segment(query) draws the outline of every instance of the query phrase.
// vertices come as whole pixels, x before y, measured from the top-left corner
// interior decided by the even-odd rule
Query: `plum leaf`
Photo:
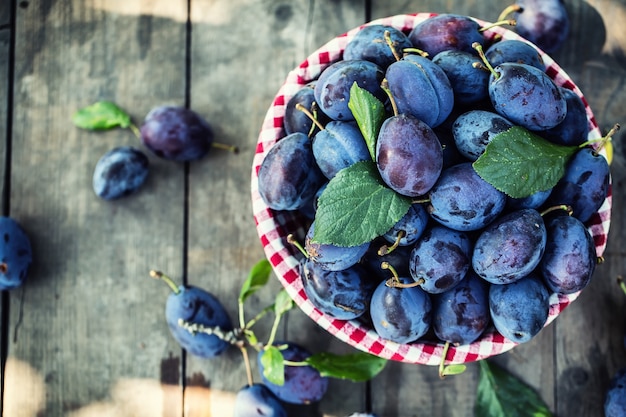
[[[75,125],[80,128],[90,130],[105,130],[117,127],[128,128],[132,126],[130,115],[115,104],[109,101],[98,101],[91,105],[80,109],[74,113],[72,120]]]
[[[480,360],[480,371],[475,408],[475,415],[480,416],[503,417],[524,417],[528,416],[539,417],[551,417],[552,414],[539,395],[530,387],[498,366],[490,363],[485,360]]]
[[[280,386],[284,385],[284,358],[282,353],[278,347],[270,345],[266,347],[261,356],[260,360],[263,367],[263,376],[272,383]]]
[[[357,82],[354,82],[350,90],[350,97],[348,105],[366,142],[368,149],[373,160],[376,160],[375,152],[377,137],[381,126],[385,118],[385,109],[383,103],[379,100],[367,90],[358,86]]]
[[[263,259],[253,266],[249,274],[240,291],[239,302],[243,303],[248,297],[267,284],[272,270],[271,265],[267,259]]]
[[[370,241],[386,232],[402,218],[408,211],[412,203],[410,198],[401,195],[386,186],[380,177],[375,163],[371,161],[361,161],[339,171],[329,182],[319,199],[315,223],[314,241],[321,244],[330,244],[346,247],[357,246]]]
[[[554,144],[522,127],[514,126],[509,129],[495,136],[487,146],[484,153],[473,163],[473,167],[481,178],[509,196],[515,198],[523,198],[540,191],[544,191],[553,187],[564,175],[567,163],[572,155],[578,150],[579,146],[565,146]]]
[[[316,369],[322,376],[340,379],[348,379],[354,382],[366,381],[374,377],[385,367],[387,360],[364,352],[358,352],[350,354],[340,355],[334,354],[327,352],[322,352],[306,358],[305,362]]]

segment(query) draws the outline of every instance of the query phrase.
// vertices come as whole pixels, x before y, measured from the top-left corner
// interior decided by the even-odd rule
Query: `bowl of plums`
[[[497,355],[533,338],[571,303],[589,283],[605,249],[611,213],[611,180],[605,148],[611,133],[603,136],[579,87],[549,55],[508,27],[464,15],[417,13],[377,19],[332,39],[290,72],[272,102],[261,127],[252,168],[251,189],[254,217],[260,241],[278,279],[302,311],[326,331],[356,348],[390,360],[427,365],[462,364]]]

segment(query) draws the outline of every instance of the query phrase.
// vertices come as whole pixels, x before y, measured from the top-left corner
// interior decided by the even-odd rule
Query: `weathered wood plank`
[[[0,215],[4,215],[5,205],[5,169],[7,137],[7,129],[9,98],[9,52],[10,30],[7,28],[0,30],[0,160],[2,164],[0,174]],[[5,347],[4,338],[6,337],[4,324],[5,320],[3,306],[6,301],[7,296],[1,294],[0,299],[0,309],[2,317],[0,323],[0,343]],[[0,7],[0,22],[9,20],[3,19],[4,11],[7,7],[4,5]],[[4,382],[4,373],[0,374],[0,383]],[[0,397],[0,406],[3,400]]]
[[[316,3],[311,15],[311,3],[307,1],[274,2],[270,1],[220,1],[207,3],[193,2],[191,15],[193,24],[191,105],[213,123],[218,141],[237,145],[241,152],[235,156],[216,150],[206,161],[191,165],[189,208],[189,281],[208,288],[222,298],[233,319],[237,317],[236,295],[251,266],[264,256],[254,225],[250,196],[250,177],[257,138],[267,110],[287,74],[311,52],[333,37],[362,22],[365,11],[353,5]],[[185,401],[191,416],[209,415],[207,410],[229,416],[234,395],[247,381],[240,353],[234,350],[224,357],[209,361],[188,357],[187,376],[191,385]],[[299,311],[292,311],[281,325],[278,338],[299,343],[314,352],[327,349],[345,349],[344,345],[333,339]],[[299,416],[319,415],[320,410],[343,410],[363,401],[364,390],[333,381],[328,394],[319,406],[291,407]],[[273,277],[270,284],[247,302],[246,312],[250,317],[272,302],[281,285]],[[267,340],[272,319],[271,315],[254,328],[261,340]],[[255,354],[252,358],[255,381],[259,381]],[[357,392],[346,396],[346,389]]]
[[[129,130],[94,134],[74,128],[70,119],[75,110],[102,98],[114,101],[140,120],[152,106],[162,102],[183,103],[185,81],[184,52],[186,1],[116,1],[103,3],[46,1],[18,9],[17,18],[11,210],[32,238],[35,261],[27,285],[11,296],[11,341],[4,414],[21,416],[25,409],[46,416],[87,416],[99,409],[100,414],[135,415],[140,408],[148,415],[180,415],[180,349],[169,336],[163,315],[167,287],[148,278],[149,268],[160,268],[176,277],[182,274],[183,211],[183,167],[152,158],[150,179],[139,194],[116,202],[99,201],[90,187],[94,165],[103,153],[118,145],[139,145]]]
[[[11,10],[12,2],[8,1],[5,1],[0,4],[0,28],[3,27],[8,26],[10,23]]]

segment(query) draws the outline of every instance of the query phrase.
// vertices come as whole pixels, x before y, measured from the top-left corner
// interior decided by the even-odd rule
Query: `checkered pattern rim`
[[[341,59],[346,45],[364,25],[353,29],[333,39],[312,54],[296,68],[289,73],[267,113],[260,132],[252,169],[251,192],[256,228],[267,258],[270,262],[279,280],[301,310],[320,326],[336,337],[358,349],[388,359],[412,364],[440,365],[444,344],[422,343],[399,344],[380,338],[373,330],[357,320],[346,321],[338,320],[321,313],[307,298],[300,279],[298,265],[301,255],[286,240],[287,234],[293,233],[302,241],[306,232],[304,219],[291,212],[277,212],[268,208],[259,195],[257,176],[259,167],[268,150],[284,135],[282,127],[285,107],[290,98],[307,83],[317,78],[324,68]],[[478,340],[468,345],[450,346],[446,356],[446,363],[465,363],[479,360],[508,351],[517,345],[491,328]],[[573,90],[582,98],[586,108],[590,129],[589,138],[599,138],[601,134],[591,110],[581,91],[561,68],[547,55],[539,49],[547,68],[546,72],[557,84]],[[602,206],[589,222],[589,229],[594,237],[597,255],[601,256],[605,250],[610,223],[612,196],[610,191]],[[398,15],[372,21],[367,24],[382,24],[392,26],[408,33],[417,23],[437,15],[431,12],[405,15]],[[546,326],[552,322],[566,307],[578,297],[579,293],[567,295],[552,294],[550,300],[550,310]],[[523,39],[515,33],[502,27],[495,27],[484,32],[488,40],[500,35],[504,39]],[[475,19],[482,27],[489,23]]]

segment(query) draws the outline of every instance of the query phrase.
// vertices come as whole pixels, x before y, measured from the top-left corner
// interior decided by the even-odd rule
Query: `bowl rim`
[[[381,338],[360,320],[338,320],[320,312],[308,299],[303,289],[299,273],[299,261],[303,258],[298,250],[286,241],[287,230],[302,240],[306,232],[302,225],[304,219],[299,213],[275,211],[267,207],[260,196],[258,189],[258,170],[264,157],[272,146],[285,135],[282,127],[285,107],[291,97],[309,82],[317,78],[326,67],[341,59],[346,45],[365,26],[377,24],[391,26],[407,33],[418,23],[438,15],[439,13],[402,14],[376,19],[352,29],[332,39],[311,54],[295,68],[289,72],[266,114],[258,138],[251,172],[251,195],[255,225],[266,256],[283,287],[302,311],[320,326],[334,336],[357,349],[387,359],[407,363],[437,366],[441,363],[445,344],[419,340],[405,345]],[[466,363],[480,360],[509,351],[519,344],[504,337],[491,326],[479,339],[469,344],[456,346],[450,345],[446,353],[445,363],[450,364]],[[482,32],[489,41],[497,37],[521,40],[536,48],[541,55],[546,66],[546,72],[557,84],[573,91],[582,99],[585,106],[590,129],[589,140],[602,137],[594,115],[582,92],[565,71],[545,52],[513,31],[500,26],[496,26]],[[612,200],[612,186],[601,207],[586,224],[594,239],[597,257],[601,257],[606,247],[609,229]],[[580,291],[572,294],[551,294],[549,314],[544,327],[549,325],[561,312],[579,296]],[[490,22],[469,16],[482,26],[489,26]],[[601,154],[606,157],[602,149]]]

